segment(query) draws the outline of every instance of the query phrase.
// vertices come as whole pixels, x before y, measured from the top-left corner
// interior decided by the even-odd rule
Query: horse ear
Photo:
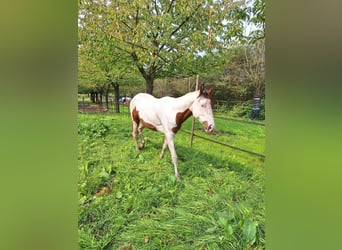
[[[201,84],[200,88],[200,92],[197,98],[199,98],[202,94],[203,96],[204,88],[204,84]]]
[[[213,92],[213,89],[211,87],[208,91],[208,94],[211,96]]]
[[[201,96],[204,90],[204,84],[201,84],[200,89],[200,94]]]

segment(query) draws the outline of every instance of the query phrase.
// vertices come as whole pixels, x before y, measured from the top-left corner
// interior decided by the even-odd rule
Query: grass
[[[145,148],[139,153],[135,153],[131,132],[130,117],[126,114],[79,114],[78,132],[79,136],[79,223],[79,249],[265,249],[265,217],[264,191],[264,162],[257,157],[217,145],[195,137],[193,147],[189,147],[189,135],[179,131],[175,138],[175,145],[179,160],[179,171],[182,178],[181,182],[176,181],[170,155],[167,151],[163,159],[159,159],[163,138],[163,134],[144,129],[146,143]],[[218,140],[264,154],[264,127],[216,120],[217,133],[211,136]],[[191,118],[183,126],[181,130],[191,130]],[[202,134],[201,130],[196,130],[196,134]],[[196,124],[197,129],[202,125]]]

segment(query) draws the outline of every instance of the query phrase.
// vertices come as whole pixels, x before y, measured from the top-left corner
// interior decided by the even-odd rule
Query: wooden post
[[[195,120],[194,116],[192,116],[192,126],[190,140],[190,145],[192,148],[193,140],[194,132]],[[196,91],[198,90],[199,80],[199,75],[197,75],[196,78],[196,85],[195,89]]]
[[[189,77],[188,86],[188,92],[191,92],[191,77]]]

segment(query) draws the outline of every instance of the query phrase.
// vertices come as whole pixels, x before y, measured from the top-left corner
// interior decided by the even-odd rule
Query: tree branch
[[[157,2],[158,1],[154,0],[154,4],[155,10],[157,15],[159,15],[159,12],[157,6]]]
[[[167,12],[168,14],[170,11],[172,6],[175,1],[176,0],[172,0],[169,5]]]
[[[122,39],[114,36],[111,37],[115,39],[116,39],[122,42],[130,45],[134,47],[137,47],[144,50],[148,50],[148,48],[144,47],[141,45],[139,45],[135,43],[128,41]]]
[[[190,20],[190,19],[197,11],[201,6],[203,4],[199,4],[191,14],[185,18],[177,28],[172,32],[171,31],[170,38],[182,27],[182,26]]]
[[[122,21],[122,23],[132,31],[133,31],[133,28],[129,26],[126,22]]]
[[[147,74],[145,70],[142,66],[138,66],[137,65],[138,69],[145,79],[146,79],[148,75]],[[132,57],[134,62],[139,62],[139,59],[135,52],[131,52],[133,53],[130,53],[131,57]]]
[[[264,35],[258,36],[246,36],[242,34],[240,36],[246,39],[260,40],[265,38],[265,33],[262,34]]]
[[[191,14],[184,19],[181,23],[176,29],[172,31],[169,37],[171,38],[176,32],[178,32],[182,26],[190,20],[190,19],[197,11],[201,6],[201,4],[199,4]],[[164,47],[166,44],[167,43],[163,43],[160,47],[158,51],[160,52]],[[185,38],[186,36],[182,38],[181,39],[179,42]]]
[[[139,18],[138,20],[139,10],[139,6],[136,10],[135,22],[135,26],[139,25],[138,24]]]
[[[152,72],[154,74],[162,68],[165,64],[162,64],[157,67],[156,66]]]

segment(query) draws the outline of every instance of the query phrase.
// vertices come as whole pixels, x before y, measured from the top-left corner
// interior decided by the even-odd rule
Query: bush
[[[109,133],[110,127],[109,125],[104,122],[106,121],[98,120],[100,121],[85,122],[78,122],[78,133],[79,135],[83,135],[91,137],[103,137],[107,135]]]
[[[220,104],[222,105],[218,104],[215,106],[215,110],[216,112],[225,114],[229,112],[230,108],[228,107],[230,106],[225,103]]]
[[[233,117],[237,117],[249,119],[251,115],[253,106],[253,100],[249,100],[249,101],[242,103],[243,104],[234,105],[230,111],[228,111],[228,115],[232,116]],[[264,99],[262,99],[260,107],[259,120],[265,120],[265,110]]]

